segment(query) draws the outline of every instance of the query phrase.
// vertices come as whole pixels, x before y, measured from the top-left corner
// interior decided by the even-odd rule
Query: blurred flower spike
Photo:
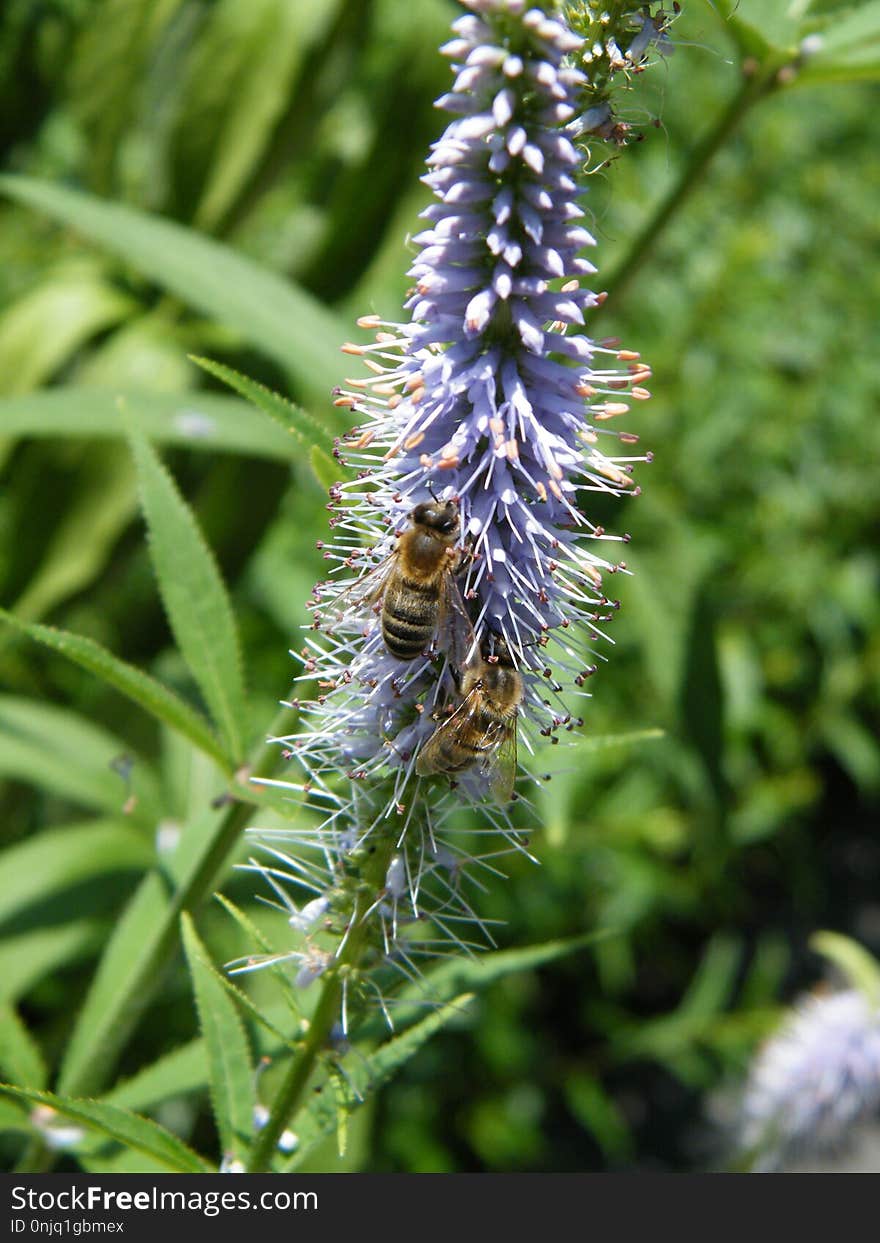
[[[880,1119],[880,1003],[863,991],[854,989],[806,998],[789,1017],[779,1032],[766,1043],[753,1064],[742,1102],[739,1135],[739,1148],[753,1160],[755,1170],[773,1171],[802,1160],[826,1157],[841,1152],[854,1140],[861,1125]]]
[[[585,315],[604,298],[583,285],[595,270],[580,253],[594,241],[583,225],[575,176],[581,160],[568,132],[585,78],[574,62],[582,41],[562,22],[517,0],[466,0],[471,12],[453,23],[454,37],[442,50],[453,64],[454,84],[436,105],[454,118],[430,153],[425,181],[437,200],[422,213],[427,225],[417,236],[407,323],[362,319],[376,339],[345,348],[365,363],[369,374],[346,381],[336,400],[359,420],[336,451],[354,475],[331,489],[333,541],[322,545],[331,573],[313,592],[313,633],[302,653],[304,682],[317,682],[318,697],[299,704],[310,728],[279,741],[303,769],[302,781],[282,783],[324,814],[321,826],[262,837],[276,859],[264,870],[277,891],[293,881],[313,900],[328,896],[329,922],[346,945],[359,921],[372,917],[379,952],[410,975],[418,953],[434,953],[430,935],[420,951],[411,927],[425,916],[460,949],[472,948],[462,924],[479,927],[481,945],[493,938],[466,895],[499,852],[525,847],[505,805],[491,802],[480,763],[455,776],[417,776],[417,756],[461,694],[462,663],[440,626],[433,646],[413,660],[399,660],[387,649],[376,608],[360,612],[345,603],[390,558],[416,504],[453,501],[458,509],[456,585],[472,629],[469,660],[507,648],[523,684],[517,724],[522,751],[583,723],[572,714],[617,604],[605,594],[604,577],[627,567],[604,554],[617,538],[589,519],[589,494],[632,495],[635,436],[614,427],[630,402],[646,399],[649,370],[636,353],[584,334]],[[480,806],[496,845],[477,855],[456,839],[460,805]],[[294,842],[315,848],[317,864],[294,863],[281,847]],[[352,915],[354,895],[367,870],[375,889],[370,902]]]

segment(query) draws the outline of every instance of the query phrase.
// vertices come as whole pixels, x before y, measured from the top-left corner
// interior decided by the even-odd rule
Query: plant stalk
[[[270,1116],[255,1140],[247,1167],[249,1173],[269,1171],[281,1135],[299,1107],[317,1058],[328,1044],[333,1026],[339,1014],[343,974],[346,970],[357,967],[368,939],[368,926],[364,916],[377,891],[381,891],[396,841],[394,834],[388,834],[377,846],[376,852],[364,867],[362,888],[355,901],[351,917],[351,930],[343,951],[335,961],[312,1016],[304,1046],[294,1057],[271,1108]]]
[[[653,253],[664,230],[679,208],[697,189],[713,159],[753,106],[775,88],[777,75],[763,72],[743,77],[741,85],[710,131],[692,151],[680,174],[629,247],[628,251],[605,283],[607,297],[604,303],[591,313],[593,318],[611,307],[615,309],[635,277]]]

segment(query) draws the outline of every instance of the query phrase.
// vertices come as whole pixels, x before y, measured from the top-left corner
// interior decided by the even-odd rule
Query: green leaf
[[[861,80],[877,80],[880,76],[880,0],[860,5],[848,13],[834,16],[823,30],[814,34],[809,42],[816,45],[806,57],[792,85],[804,85]]]
[[[311,448],[309,457],[311,468],[319,484],[327,491],[343,478],[344,470],[322,449],[316,445]]]
[[[705,582],[695,595],[685,645],[683,680],[680,695],[680,709],[683,729],[702,761],[711,786],[720,805],[725,801],[727,787],[722,768],[724,712],[723,689],[718,661],[716,637],[716,623],[711,586]]]
[[[204,718],[165,686],[137,668],[123,661],[89,638],[43,625],[23,623],[0,607],[0,621],[63,655],[116,689],[151,715],[182,734],[194,745],[216,760],[220,767],[230,771],[235,763],[223,750]]]
[[[109,1091],[101,1098],[107,1103],[137,1111],[150,1110],[172,1098],[206,1090],[208,1085],[205,1041],[197,1039],[175,1049]]]
[[[735,986],[742,958],[742,946],[739,938],[717,932],[711,939],[676,1013],[691,1019],[709,1018],[722,1011],[729,1002]]]
[[[34,837],[7,848],[0,856],[0,866],[4,882],[0,892],[0,922],[7,921],[34,903],[46,901],[64,890],[101,877],[122,871],[143,869],[151,864],[154,854],[152,844],[130,825],[122,821],[104,820],[80,825],[66,825],[62,828],[45,830]]]
[[[419,985],[411,984],[399,994],[399,1004],[395,1009],[395,1019],[404,1024],[417,1014],[427,998],[436,1004],[464,990],[481,991],[506,976],[534,969],[589,947],[614,934],[613,930],[604,930],[523,948],[486,953],[474,958],[453,959],[436,968]]]
[[[137,268],[184,301],[237,330],[244,339],[278,363],[313,394],[323,400],[340,375],[338,347],[346,335],[334,315],[303,290],[230,249],[174,222],[57,185],[19,176],[0,176],[0,192],[53,217]]]
[[[129,457],[119,446],[97,446],[79,468],[76,493],[55,533],[39,568],[11,609],[21,620],[34,621],[90,584],[106,563],[112,548],[136,512],[133,484],[133,474]]]
[[[581,1072],[566,1077],[564,1088],[567,1105],[584,1127],[589,1130],[607,1158],[614,1162],[631,1161],[633,1157],[633,1138],[625,1116],[613,1098],[607,1094],[598,1078]]]
[[[36,983],[65,967],[87,960],[97,954],[107,934],[107,922],[96,919],[83,918],[55,926],[43,927],[14,936],[8,936],[0,942],[0,1002],[13,1002],[26,995]]]
[[[352,1087],[362,1095],[377,1090],[385,1083],[435,1034],[453,1020],[461,1018],[474,995],[466,993],[459,996],[398,1036],[385,1043],[375,1052],[362,1060],[353,1060],[346,1068]],[[319,1141],[340,1128],[339,1113],[340,1103],[335,1093],[325,1090],[311,1098],[309,1104],[296,1117],[294,1122],[298,1144],[293,1160],[285,1164],[285,1170],[295,1170]]]
[[[293,80],[314,43],[316,34],[331,18],[336,5],[326,0],[251,0],[244,6],[236,0],[221,1],[214,11],[216,33],[200,40],[199,51],[203,53],[199,67],[209,80],[216,79],[216,55],[235,53],[237,57],[234,78],[225,94],[221,128],[216,136],[214,159],[194,220],[205,230],[215,230],[249,182],[283,114]]]
[[[245,695],[237,631],[232,608],[213,555],[204,540],[192,514],[157,455],[141,435],[132,436],[132,446],[138,473],[140,497],[150,536],[150,550],[162,600],[178,646],[200,688],[230,754],[240,759],[243,749],[241,730],[245,712]]]
[[[125,297],[105,279],[93,261],[80,262],[63,266],[6,309],[0,317],[0,392],[21,393],[45,383],[85,342],[123,320],[137,307],[132,299]],[[6,435],[7,429],[0,423],[0,429]]]
[[[229,367],[206,358],[190,355],[192,361],[241,395],[296,439],[297,443],[332,445],[333,439],[328,429],[317,419],[307,412],[261,384]],[[297,445],[288,439],[288,452],[291,457],[297,454]]]
[[[163,946],[174,943],[174,925],[166,919],[171,904],[165,883],[159,875],[152,873],[145,877],[119,921],[107,946],[67,1044],[59,1082],[60,1091],[71,1091],[75,1085],[78,1095],[91,1092],[114,1062],[119,1051],[143,1010],[156,983],[156,961]]]
[[[742,57],[751,56],[763,61],[775,51],[793,51],[797,44],[798,26],[789,15],[792,7],[785,4],[767,4],[765,0],[710,0],[713,11],[722,21],[724,30],[730,35]]]
[[[153,1121],[104,1102],[66,1098],[52,1093],[20,1088],[0,1083],[0,1092],[31,1104],[47,1106],[69,1121],[98,1132],[106,1138],[142,1153],[156,1161],[164,1168],[179,1173],[213,1173],[212,1166],[170,1132]]]
[[[810,948],[830,961],[845,977],[853,987],[859,989],[873,1006],[880,1004],[880,963],[862,946],[847,936],[829,931],[820,931],[810,938]]]
[[[12,1007],[5,1004],[0,1006],[0,1073],[18,1086],[39,1089],[45,1085],[47,1072],[42,1053],[25,1025]]]
[[[291,455],[291,438],[273,424],[255,418],[249,404],[224,396],[200,392],[164,393],[135,390],[121,391],[77,386],[52,389],[0,400],[0,428],[5,436],[119,438],[126,433],[119,412],[119,403],[136,412],[136,429],[151,441],[207,452],[231,452],[288,461]]]
[[[249,1045],[237,1011],[216,972],[190,918],[185,914],[181,920],[183,942],[195,994],[200,1026],[206,1047],[211,1101],[224,1155],[242,1159],[246,1152],[253,1132],[255,1097],[254,1078]]]
[[[131,752],[122,742],[77,713],[32,700],[10,696],[0,696],[0,774],[47,788],[79,805],[116,814],[124,811],[134,823],[153,829],[161,814],[155,778],[144,761],[136,756],[130,764],[130,775],[120,772],[120,759],[129,759]]]

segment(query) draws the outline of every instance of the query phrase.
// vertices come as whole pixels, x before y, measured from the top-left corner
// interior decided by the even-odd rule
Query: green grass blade
[[[105,1094],[102,1099],[108,1103],[136,1111],[150,1110],[174,1097],[208,1090],[205,1041],[196,1039],[173,1050],[138,1072]]]
[[[236,330],[245,340],[278,363],[314,395],[324,400],[339,376],[338,344],[345,339],[345,332],[336,317],[308,293],[229,248],[190,229],[157,216],[53,184],[21,176],[0,176],[0,192],[66,225],[134,267],[190,305]]]
[[[58,605],[89,586],[103,569],[123,531],[137,515],[130,456],[119,446],[103,445],[91,452],[78,470],[74,496],[66,511],[65,520],[56,527],[40,564],[11,609],[21,620],[38,621]]]
[[[65,1093],[74,1089],[78,1095],[95,1091],[142,1012],[156,983],[155,970],[163,945],[174,943],[174,925],[166,918],[172,903],[165,884],[158,874],[152,873],[145,877],[120,919],[106,948],[66,1048],[58,1088]]]
[[[142,759],[133,759],[129,779],[119,773],[120,757],[130,757],[131,753],[124,743],[77,713],[23,697],[0,696],[0,776],[9,776],[50,790],[79,805],[115,815],[124,812],[135,823],[152,830],[162,814],[154,775]]]
[[[309,413],[263,385],[229,367],[209,359],[191,355],[192,361],[241,395],[296,439],[297,444],[321,444],[328,448],[332,446],[333,438],[326,426]],[[289,453],[292,457],[297,451],[296,445],[289,439]]]
[[[120,692],[148,713],[185,737],[195,746],[217,761],[221,768],[231,772],[234,762],[221,746],[204,718],[169,689],[146,673],[120,659],[89,638],[43,625],[23,623],[0,607],[0,621],[66,657]]]
[[[189,917],[184,915],[181,922],[183,942],[194,990],[200,1025],[206,1048],[211,1101],[224,1155],[240,1159],[244,1157],[253,1133],[255,1097],[254,1077],[249,1045],[235,1005],[226,991]]]
[[[245,694],[237,631],[230,601],[215,561],[188,507],[153,449],[141,435],[132,436],[132,447],[137,469],[141,501],[149,532],[150,551],[165,610],[178,646],[198,684],[229,752],[239,760],[243,752],[241,728],[245,712]]]
[[[67,967],[89,960],[97,955],[107,934],[107,924],[105,920],[84,917],[55,926],[43,927],[4,938],[0,943],[0,1002],[14,1002],[27,994],[34,985]]]
[[[134,827],[123,821],[102,820],[95,822],[44,830],[39,834],[7,848],[0,856],[3,885],[0,889],[0,923],[10,920],[31,905],[49,900],[65,890],[121,871],[140,870],[151,865],[154,847]]]
[[[47,1106],[66,1119],[87,1129],[97,1131],[106,1138],[142,1153],[156,1161],[165,1169],[180,1173],[212,1173],[212,1166],[170,1132],[153,1121],[104,1102],[70,1099],[50,1093],[0,1084],[0,1092],[30,1104]]]
[[[119,401],[136,413],[136,427],[149,441],[207,452],[229,452],[288,461],[291,455],[291,438],[274,423],[254,418],[251,404],[226,396],[201,392],[162,393],[143,390],[118,390],[68,386],[0,399],[0,427],[4,436],[118,439],[126,433],[119,412]]]
[[[0,1074],[18,1086],[37,1089],[43,1088],[47,1078],[46,1066],[40,1049],[13,1007],[5,1004],[0,1006]]]

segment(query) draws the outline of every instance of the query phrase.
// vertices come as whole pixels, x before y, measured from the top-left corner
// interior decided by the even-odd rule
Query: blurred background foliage
[[[877,192],[876,89],[872,82],[804,83],[777,92],[750,111],[627,286],[595,322],[652,362],[654,398],[630,422],[655,460],[640,470],[642,496],[596,506],[595,519],[632,536],[609,659],[592,683],[582,743],[557,755],[532,838],[541,868],[519,863],[483,897],[483,913],[506,921],[499,942],[510,947],[598,929],[611,933],[578,955],[495,984],[460,1023],[434,1039],[356,1122],[343,1162],[329,1145],[315,1167],[403,1170],[682,1169],[715,1159],[706,1101],[736,1079],[782,1002],[820,974],[806,942],[818,926],[845,932],[880,952],[878,520]],[[46,622],[90,637],[198,703],[197,691],[173,645],[150,568],[118,399],[156,444],[197,516],[230,589],[247,669],[246,738],[260,739],[287,690],[326,519],[320,486],[302,451],[187,358],[205,354],[299,400],[333,432],[342,429],[327,394],[346,372],[338,350],[359,313],[397,315],[406,289],[407,240],[428,197],[418,175],[443,119],[431,108],[449,73],[437,51],[457,6],[431,0],[6,0],[0,26],[0,227],[0,603],[24,622]],[[0,1000],[17,1005],[49,1065],[59,1061],[104,943],[156,851],[226,786],[211,762],[88,673],[8,628],[0,632],[0,823],[7,881],[0,897]],[[645,139],[622,150],[594,146],[589,195],[601,277],[625,270],[630,242],[737,90],[744,47],[729,36],[725,6],[693,2],[674,27],[675,54],[634,79],[616,107]],[[181,961],[162,980],[120,1066],[126,1076],[193,1040],[197,1025]],[[151,1097],[154,1117],[198,1143],[208,1117],[204,1084]],[[251,948],[221,910],[209,903],[198,924],[216,962]],[[174,222],[199,235],[138,230],[136,217],[70,196],[75,191]],[[222,887],[256,919],[252,877],[237,872]],[[656,741],[591,747],[591,737],[662,729]],[[830,20],[855,8],[824,1],[810,11]],[[0,1141],[9,1161],[20,1143],[11,1130]]]

